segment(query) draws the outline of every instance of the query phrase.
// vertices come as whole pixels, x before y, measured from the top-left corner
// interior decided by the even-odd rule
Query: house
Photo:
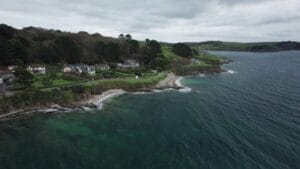
[[[64,66],[62,70],[63,73],[70,73],[81,74],[83,71],[81,65],[66,65],[68,66]]]
[[[18,67],[15,65],[12,65],[8,66],[9,71],[11,72],[15,72],[15,69]]]
[[[83,73],[86,73],[90,75],[96,75],[96,70],[94,66],[84,65],[83,64],[82,69]]]
[[[7,88],[7,84],[11,84],[13,80],[14,77],[13,74],[9,73],[11,72],[6,72],[0,71],[0,94],[4,94],[7,93],[6,88]]]
[[[71,73],[72,72],[72,68],[69,66],[65,66],[67,67],[64,67],[62,71],[65,73]]]
[[[27,70],[34,74],[46,74],[46,67],[42,65],[31,65],[33,66],[28,66]]]
[[[110,69],[110,66],[107,64],[102,64],[98,65],[95,65],[95,67],[97,70],[106,71]]]
[[[140,67],[140,63],[139,65],[138,61],[134,60],[127,60],[125,61],[123,62],[125,63],[118,63],[117,66],[118,68],[123,69],[135,68]]]
[[[151,72],[157,74],[159,72],[156,70],[151,70]]]
[[[201,63],[200,59],[192,58],[191,61],[192,63],[197,64]]]
[[[8,84],[12,83],[12,82],[14,79],[14,75],[9,71],[0,71],[0,84],[3,84],[8,83]]]
[[[95,75],[96,73],[95,67],[94,66],[84,65],[69,65],[67,66],[66,66],[61,70],[65,73],[72,73],[79,74],[86,73],[90,75]]]

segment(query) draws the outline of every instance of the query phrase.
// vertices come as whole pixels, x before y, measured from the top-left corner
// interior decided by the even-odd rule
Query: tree
[[[24,87],[28,87],[32,85],[34,77],[32,73],[31,73],[23,67],[19,67],[15,70],[14,75],[16,79],[15,80],[15,81],[20,84],[24,86]]]
[[[104,57],[106,61],[111,62],[118,62],[120,59],[121,52],[120,47],[117,43],[114,43],[112,42],[105,45]]]
[[[19,39],[14,39],[12,42],[10,52],[11,58],[12,56],[14,63],[16,60],[20,60],[25,64],[26,64],[30,61],[29,59],[28,44],[24,43],[25,42]]]
[[[0,40],[8,40],[12,38],[13,38],[13,36],[16,31],[15,29],[11,27],[4,24],[0,24]]]
[[[145,45],[143,49],[143,55],[144,55],[142,59],[143,63],[146,64],[150,63],[153,59],[157,57],[161,57],[163,56],[162,53],[161,47],[160,43],[155,40],[150,40],[146,39],[146,41]]]
[[[176,43],[178,44],[174,44],[173,47],[173,52],[182,57],[191,57],[193,54],[193,52],[191,48],[187,45],[183,43]]]
[[[82,52],[75,42],[74,43],[73,39],[67,36],[62,36],[57,39],[54,44],[54,48],[56,52],[56,55],[62,57],[65,62],[72,64],[79,63],[81,59],[82,53],[80,52]]]
[[[120,34],[119,37],[119,39],[124,40],[125,38],[123,34]]]
[[[120,46],[116,43],[111,42],[106,44],[102,42],[98,42],[95,47],[95,51],[97,55],[99,60],[104,60],[108,62],[117,62],[121,59],[120,58],[121,53]]]
[[[131,40],[128,42],[129,50],[129,55],[131,55],[138,52],[139,50],[139,44],[137,40]]]
[[[125,40],[127,41],[131,41],[132,40],[132,36],[130,34],[126,34],[128,35],[125,35]]]
[[[0,40],[0,65],[8,65],[13,63],[12,58],[10,54],[10,43],[5,41],[4,42]]]

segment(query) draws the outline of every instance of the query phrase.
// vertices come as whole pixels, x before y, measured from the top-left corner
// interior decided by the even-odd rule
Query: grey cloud
[[[300,40],[300,37],[295,30],[300,30],[300,2],[296,0],[213,0],[209,1],[205,0],[187,0],[183,1],[173,0],[112,0],[108,1],[104,0],[74,0],[70,1],[62,0],[13,0],[7,1],[1,0],[0,13],[0,22],[19,27],[29,26],[30,25],[76,32],[82,30],[92,33],[97,32],[110,36],[116,36],[120,33],[132,33],[137,39],[154,38],[163,41],[190,41],[213,40],[246,41],[264,41],[285,39],[294,40]]]

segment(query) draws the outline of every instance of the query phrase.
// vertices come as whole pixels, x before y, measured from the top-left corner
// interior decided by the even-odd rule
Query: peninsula
[[[202,73],[217,73],[222,71],[221,64],[229,62],[226,58],[215,56],[183,43],[168,44],[148,39],[141,41],[136,40],[129,34],[125,35],[121,34],[118,38],[106,37],[97,33],[91,34],[84,32],[75,33],[31,27],[18,29],[2,24],[0,27],[0,66],[1,77],[0,90],[0,111],[2,115],[0,118],[4,118],[8,116],[14,116],[25,110],[36,110],[46,108],[74,108],[90,106],[88,103],[95,103],[95,99],[100,101],[112,94],[122,91],[130,92],[160,90],[167,88],[173,88],[178,89],[182,87],[175,84],[179,76],[192,75],[196,75]]]

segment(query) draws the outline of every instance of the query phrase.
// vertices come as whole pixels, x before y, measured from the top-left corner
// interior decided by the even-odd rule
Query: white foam
[[[104,101],[110,98],[121,95],[127,92],[124,92],[126,91],[119,89],[121,90],[117,89],[119,90],[111,90],[107,91],[100,95],[95,97],[92,101],[89,102],[97,107],[97,109],[102,109],[103,105],[104,105]]]
[[[175,82],[175,83],[178,87],[182,87],[182,89],[179,89],[179,92],[185,93],[189,93],[193,90],[191,88],[183,86],[181,82],[181,80],[184,78],[182,77],[178,78]]]
[[[193,90],[192,89],[188,87],[184,87],[183,89],[179,89],[179,92],[184,93],[189,93]]]
[[[236,74],[237,72],[233,70],[228,69],[227,72],[227,73],[232,74]]]

